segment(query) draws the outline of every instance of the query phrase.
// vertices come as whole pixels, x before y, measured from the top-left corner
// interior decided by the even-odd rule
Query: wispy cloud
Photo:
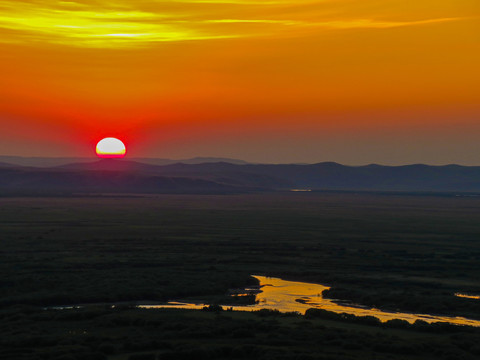
[[[208,20],[204,22],[209,23],[244,24],[256,24],[271,24],[287,26],[310,27],[336,29],[374,28],[388,28],[419,25],[435,23],[461,20],[461,18],[441,18],[435,19],[413,21],[378,21],[370,19],[354,19],[330,21],[320,21],[316,22],[308,21],[284,20],[240,19],[230,19]]]
[[[279,0],[271,1],[200,0],[148,1],[59,1],[52,5],[52,1],[27,1],[0,1],[0,42],[19,43],[46,42],[74,46],[101,47],[137,47],[159,42],[183,41],[271,36],[294,35],[297,28],[302,35],[305,30],[314,31],[364,28],[379,29],[406,26],[414,26],[459,20],[459,18],[439,18],[418,20],[388,21],[372,18],[332,17],[331,13],[322,14],[320,5],[326,1]],[[292,8],[307,4],[320,7],[314,18],[302,19],[301,13],[289,18],[285,7]],[[238,15],[237,7],[232,5],[240,5],[248,10]],[[259,6],[264,10],[256,11]],[[283,11],[272,12],[279,9]]]

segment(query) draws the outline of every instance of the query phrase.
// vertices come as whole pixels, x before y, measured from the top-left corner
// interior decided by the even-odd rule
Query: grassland
[[[103,357],[124,358],[133,351],[119,345],[136,336],[143,332],[157,334],[156,325],[133,320],[127,327],[97,327],[108,318],[159,318],[158,322],[171,323],[169,311],[150,313],[129,309],[113,313],[102,308],[94,317],[42,311],[40,306],[141,300],[162,301],[176,299],[199,298],[212,304],[223,300],[229,288],[244,286],[252,282],[251,273],[332,285],[329,296],[387,309],[464,316],[480,319],[480,301],[455,297],[454,292],[480,293],[480,197],[424,196],[340,193],[264,194],[211,196],[171,195],[144,197],[0,198],[0,303],[4,324],[2,345],[11,353],[18,348],[32,348],[32,358],[51,359],[77,356],[68,346],[86,346],[79,340],[89,338],[93,345],[86,350]],[[138,355],[144,351],[173,358],[189,347],[196,351],[203,351],[191,329],[214,329],[204,336],[208,349],[218,349],[218,358],[281,358],[274,355],[278,350],[286,358],[375,358],[429,358],[424,350],[441,346],[437,358],[475,358],[475,344],[455,342],[458,332],[425,335],[418,343],[416,330],[384,329],[323,319],[305,319],[301,317],[273,317],[275,324],[270,330],[250,330],[268,320],[256,315],[195,313],[181,312],[188,330],[162,331],[169,336],[156,346],[138,347],[132,352]],[[374,344],[414,344],[404,352],[386,352]],[[49,346],[43,341],[28,343],[32,333],[49,331],[53,334]],[[318,352],[328,333],[336,333],[337,326],[342,331],[332,341],[327,354]],[[348,341],[333,341],[352,337],[356,331],[362,339],[360,348],[349,348]],[[286,349],[281,340],[298,332],[302,340]],[[88,329],[89,337],[71,336],[72,327]],[[222,344],[233,349],[239,346],[237,355],[219,350]],[[110,344],[111,353],[99,351],[100,343]],[[20,342],[10,344],[15,334],[9,330],[14,327]],[[57,352],[59,344],[64,344],[69,350]],[[234,337],[235,329],[245,335]]]

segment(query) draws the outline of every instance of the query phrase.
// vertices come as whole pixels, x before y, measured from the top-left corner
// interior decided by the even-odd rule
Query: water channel
[[[277,310],[281,312],[297,312],[304,314],[308,308],[318,308],[323,309],[337,313],[343,313],[352,314],[358,316],[375,316],[383,322],[394,319],[407,320],[410,324],[420,319],[429,323],[436,322],[446,322],[452,324],[461,325],[480,326],[480,320],[476,320],[459,317],[442,316],[423,314],[392,312],[349,304],[339,301],[323,298],[322,292],[330,287],[318,284],[283,280],[284,279],[254,275],[253,277],[260,281],[260,291],[251,289],[250,292],[255,292],[257,303],[253,305],[243,306],[223,306],[239,311],[250,311],[264,309]],[[169,302],[168,304],[158,305],[138,305],[139,308],[149,309],[156,308],[169,308],[202,309],[206,304],[200,304],[177,302]],[[250,293],[248,288],[245,293]]]

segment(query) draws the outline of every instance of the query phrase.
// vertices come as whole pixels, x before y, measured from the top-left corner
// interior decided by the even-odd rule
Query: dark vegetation
[[[2,359],[153,359],[214,358],[311,359],[473,359],[479,357],[478,330],[466,327],[432,326],[420,323],[412,326],[400,321],[380,324],[374,319],[358,319],[310,310],[305,317],[266,312],[252,314],[220,311],[213,306],[209,311],[137,310],[124,305],[114,309],[98,306],[75,310],[43,310],[40,306],[123,301],[197,300],[213,304],[225,302],[229,290],[253,283],[250,273],[332,285],[328,296],[386,309],[463,316],[480,319],[480,301],[455,297],[454,292],[480,294],[480,197],[388,196],[384,195],[307,193],[300,194],[229,195],[221,196],[171,195],[122,198],[0,198],[0,312]]]
[[[142,310],[125,308],[109,309],[102,307],[92,307],[74,310],[45,310],[18,306],[0,311],[1,326],[0,331],[0,358],[8,360],[107,359],[148,360],[233,359],[327,360],[356,359],[477,359],[480,354],[479,338],[480,330],[476,328],[418,324],[411,325],[397,324],[393,321],[382,324],[360,320],[330,317],[313,312],[303,316],[263,310],[251,313],[243,312],[179,310]]]

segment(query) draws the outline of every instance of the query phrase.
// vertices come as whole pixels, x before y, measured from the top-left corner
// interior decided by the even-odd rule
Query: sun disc
[[[103,139],[99,141],[96,147],[96,153],[98,157],[105,158],[121,158],[125,156],[126,152],[126,148],[124,144],[121,140],[112,137],[108,137]]]

